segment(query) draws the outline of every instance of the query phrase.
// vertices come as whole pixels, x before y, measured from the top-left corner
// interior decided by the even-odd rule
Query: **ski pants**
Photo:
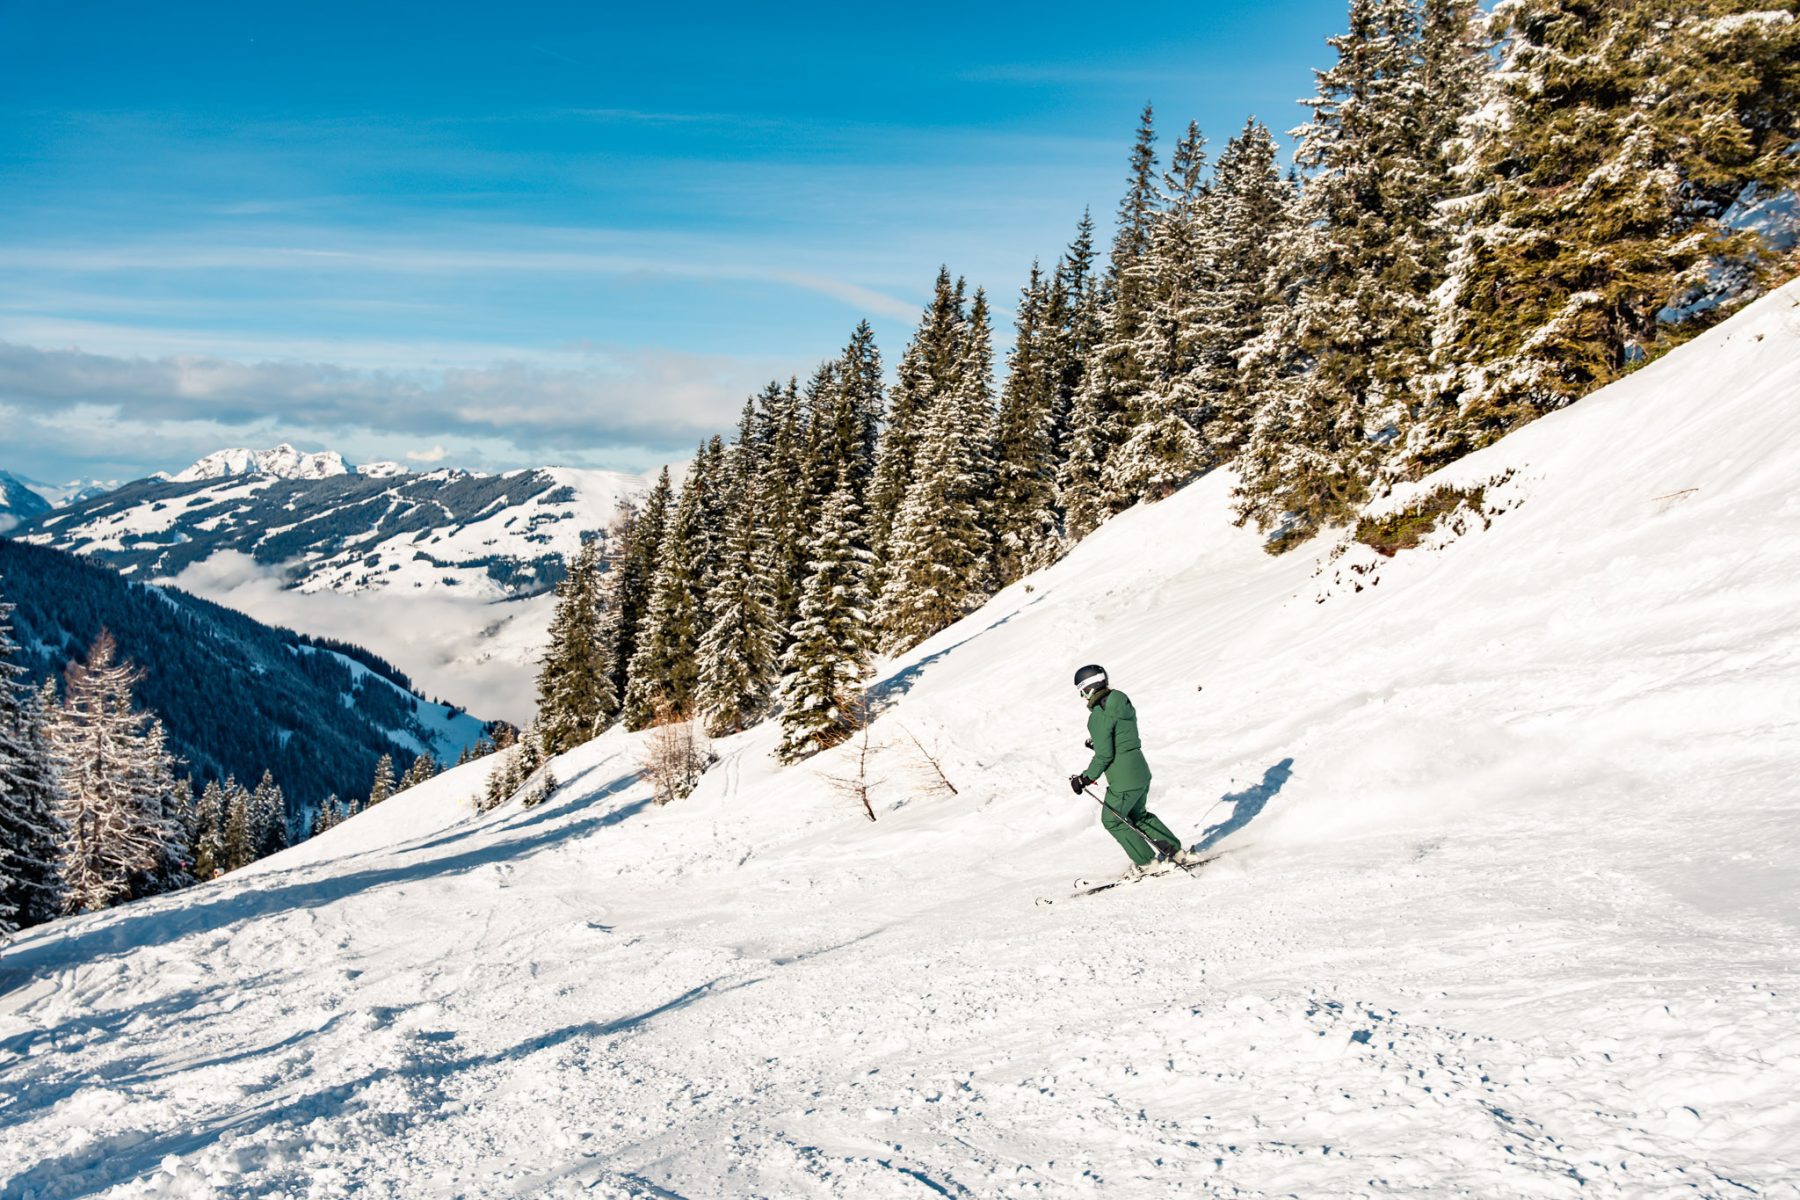
[[[1109,787],[1106,793],[1101,821],[1103,826],[1120,844],[1134,864],[1141,866],[1155,859],[1155,851],[1131,826],[1158,842],[1166,842],[1172,850],[1180,848],[1181,844],[1177,836],[1158,818],[1147,810],[1147,787],[1117,791]]]

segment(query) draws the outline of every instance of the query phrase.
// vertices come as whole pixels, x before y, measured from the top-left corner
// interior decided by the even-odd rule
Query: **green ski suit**
[[[1155,859],[1155,851],[1132,827],[1176,850],[1182,845],[1176,835],[1146,808],[1151,772],[1141,747],[1135,710],[1125,693],[1103,687],[1089,698],[1088,732],[1095,755],[1083,773],[1091,781],[1105,776],[1107,784],[1102,824],[1128,854],[1134,864],[1141,866]]]

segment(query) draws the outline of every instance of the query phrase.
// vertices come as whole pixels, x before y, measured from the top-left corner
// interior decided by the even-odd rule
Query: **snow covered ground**
[[[1794,286],[1601,394],[1449,469],[1454,482],[1491,480],[1492,525],[1387,559],[1325,544],[1275,560],[1227,520],[1223,476],[1114,521],[1069,557],[884,670],[873,824],[828,779],[851,770],[846,750],[780,771],[768,728],[715,745],[722,758],[690,800],[655,809],[636,775],[637,739],[614,732],[554,763],[563,788],[539,809],[470,814],[483,764],[448,773],[306,844],[211,886],[34,931],[0,956],[0,1196],[1219,1196],[1800,1196],[1800,794],[1800,286]],[[1152,807],[1192,842],[1234,850],[1205,870],[1037,907],[1124,859],[1061,780],[1086,762],[1072,668],[1101,661],[1136,702],[1157,780]]]

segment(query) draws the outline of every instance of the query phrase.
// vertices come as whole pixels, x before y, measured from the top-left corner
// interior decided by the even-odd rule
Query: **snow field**
[[[1069,557],[882,670],[872,824],[830,781],[853,770],[846,748],[783,771],[768,727],[716,744],[721,760],[690,799],[657,809],[636,777],[640,740],[616,731],[554,762],[562,789],[542,807],[471,814],[486,763],[450,771],[309,842],[210,886],[33,931],[0,954],[0,1196],[1474,1196],[1800,1196],[1800,902],[1792,883],[1800,754],[1800,499],[1800,287],[1791,287],[1613,387],[1420,484],[1509,478],[1492,524],[1390,559],[1326,546],[1272,560],[1224,515],[1230,480],[1216,476],[1110,523]],[[1032,902],[1125,862],[1063,777],[1084,765],[1082,712],[1068,677],[1081,662],[1101,661],[1137,704],[1156,781],[1151,807],[1191,842],[1235,849],[1205,869],[1039,909]],[[958,788],[940,787],[915,738]]]

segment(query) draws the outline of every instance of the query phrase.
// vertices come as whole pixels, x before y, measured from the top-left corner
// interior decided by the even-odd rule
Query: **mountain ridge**
[[[620,507],[648,490],[647,476],[549,466],[485,476],[448,468],[391,476],[345,473],[296,480],[260,473],[190,481],[143,479],[96,498],[37,515],[11,532],[17,539],[82,554],[137,581],[167,581],[268,623],[369,646],[429,689],[447,695],[469,694],[475,687],[500,688],[504,704],[490,715],[522,723],[528,718],[553,586],[563,577],[565,560],[590,538],[607,548],[607,528]]]
[[[247,475],[268,475],[289,479],[316,479],[351,473],[352,469],[337,451],[303,452],[284,441],[271,449],[229,448],[208,454],[181,471],[169,476],[170,481],[182,483]]]

